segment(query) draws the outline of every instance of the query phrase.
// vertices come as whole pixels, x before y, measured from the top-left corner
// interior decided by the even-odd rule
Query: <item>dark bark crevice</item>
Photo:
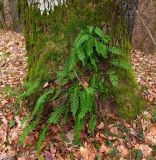
[[[132,38],[133,30],[135,19],[136,9],[137,11],[138,5],[138,0],[120,0],[121,12],[125,19],[126,27],[127,25],[127,31],[130,37],[131,40]]]

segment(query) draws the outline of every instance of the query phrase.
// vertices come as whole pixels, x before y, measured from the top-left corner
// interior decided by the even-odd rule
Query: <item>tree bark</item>
[[[21,26],[19,22],[19,19],[17,5],[17,0],[3,0],[1,4],[0,5],[0,17],[1,27],[4,28],[11,30],[13,30],[19,32],[21,31]]]
[[[133,30],[135,19],[135,14],[138,7],[138,0],[122,0],[120,1],[121,7],[121,12],[124,17],[127,29],[128,34],[129,32],[130,39],[131,41],[132,37]]]
[[[89,26],[97,26],[103,29],[105,33],[109,34],[112,38],[112,43],[117,46],[123,49],[125,53],[125,59],[131,62],[130,55],[131,43],[131,38],[133,27],[135,13],[137,6],[137,0],[71,0],[67,0],[67,6],[62,6],[56,7],[54,12],[51,11],[49,15],[45,14],[41,15],[39,10],[34,6],[32,7],[28,6],[27,0],[19,0],[19,9],[24,30],[26,40],[26,44],[28,59],[28,72],[27,81],[34,81],[38,80],[44,82],[54,78],[57,75],[55,74],[64,63],[66,59],[70,52],[71,47],[76,37],[78,32],[84,27]],[[134,74],[132,69],[127,73],[119,73],[122,77],[120,85],[117,89],[112,89],[112,93],[114,97],[115,102],[119,107],[118,112],[125,117],[133,117],[139,112],[142,105],[139,98],[137,91],[137,85]]]
[[[11,16],[11,10],[9,0],[4,0],[3,3],[4,17],[5,24],[6,28],[10,29],[14,29],[12,28],[13,26],[13,20]]]

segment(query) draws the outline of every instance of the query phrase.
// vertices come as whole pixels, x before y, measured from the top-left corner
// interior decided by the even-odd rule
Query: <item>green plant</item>
[[[110,37],[104,34],[100,28],[96,27],[88,26],[80,32],[73,45],[71,51],[71,53],[63,69],[57,73],[57,77],[55,81],[57,88],[52,83],[52,87],[48,88],[38,99],[33,111],[27,119],[28,125],[25,129],[20,139],[20,142],[23,142],[25,138],[29,133],[33,129],[37,126],[41,119],[45,104],[49,101],[52,103],[65,95],[66,99],[65,97],[60,103],[59,107],[55,106],[46,123],[44,128],[41,133],[37,145],[37,151],[40,152],[42,144],[48,130],[48,126],[52,124],[57,124],[62,116],[67,115],[70,111],[73,116],[75,125],[74,130],[74,138],[76,143],[79,143],[81,131],[82,131],[85,125],[86,121],[88,121],[90,131],[93,132],[95,128],[96,124],[97,110],[96,100],[100,97],[107,98],[107,96],[112,94],[110,89],[113,87],[118,87],[119,80],[120,78],[116,71],[117,70],[122,70],[126,71],[130,69],[131,65],[125,60],[123,52],[118,48],[110,46]],[[35,84],[29,86],[26,92],[22,95],[20,99],[29,96],[39,87],[40,83],[36,82]]]
[[[143,158],[143,154],[141,150],[139,149],[135,149],[132,151],[132,155],[135,160],[141,160]]]

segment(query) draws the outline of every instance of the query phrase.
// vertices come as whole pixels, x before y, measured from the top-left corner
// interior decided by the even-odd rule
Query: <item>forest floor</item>
[[[27,108],[22,106],[22,102],[19,107],[16,103],[16,97],[21,94],[22,87],[26,74],[26,62],[27,60],[25,52],[25,43],[23,35],[8,31],[0,31],[0,160],[34,160],[36,159],[45,160],[95,160],[93,159],[101,160],[106,159],[111,160],[116,159],[125,160],[123,159],[134,160],[156,160],[156,109],[153,108],[156,107],[156,54],[147,54],[137,51],[132,51],[132,61],[134,69],[136,73],[138,82],[144,96],[148,103],[147,109],[135,120],[130,122],[124,121],[111,114],[103,115],[105,116],[104,120],[98,123],[94,135],[90,135],[87,131],[83,133],[83,145],[79,147],[72,145],[73,135],[73,131],[71,127],[67,126],[63,127],[59,126],[51,126],[48,134],[45,140],[41,154],[37,155],[35,148],[36,142],[40,131],[32,132],[26,139],[24,145],[19,145],[18,140],[23,130],[22,121],[23,119],[28,112]]]

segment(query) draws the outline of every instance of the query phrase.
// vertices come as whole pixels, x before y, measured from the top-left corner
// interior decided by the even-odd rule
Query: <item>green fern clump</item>
[[[40,86],[40,82],[38,81],[34,82],[25,83],[25,85],[26,91],[18,97],[18,101],[22,101],[21,100],[30,96],[37,90],[38,90],[38,89]]]
[[[98,27],[88,26],[80,32],[75,41],[72,47],[70,55],[65,65],[63,70],[58,72],[56,81],[57,87],[55,88],[48,88],[38,99],[33,111],[30,115],[28,122],[31,123],[25,130],[22,136],[21,141],[25,138],[32,129],[34,129],[39,122],[46,103],[49,101],[52,102],[60,98],[64,93],[67,97],[65,100],[61,101],[59,107],[55,106],[52,111],[40,136],[37,145],[38,153],[41,149],[42,143],[48,131],[48,126],[52,124],[54,125],[58,123],[63,116],[71,112],[74,119],[75,124],[74,129],[74,134],[75,142],[80,141],[81,133],[87,121],[88,125],[91,132],[93,132],[96,126],[97,109],[96,102],[96,98],[100,96],[107,98],[111,92],[110,88],[117,88],[120,81],[120,77],[117,71],[119,70],[127,72],[131,68],[131,64],[124,59],[124,55],[123,51],[116,47],[112,47],[110,44],[110,37],[104,34],[102,30]],[[30,90],[30,88],[25,92],[23,97],[29,96],[38,86],[37,82]],[[104,66],[101,65],[104,64]]]

